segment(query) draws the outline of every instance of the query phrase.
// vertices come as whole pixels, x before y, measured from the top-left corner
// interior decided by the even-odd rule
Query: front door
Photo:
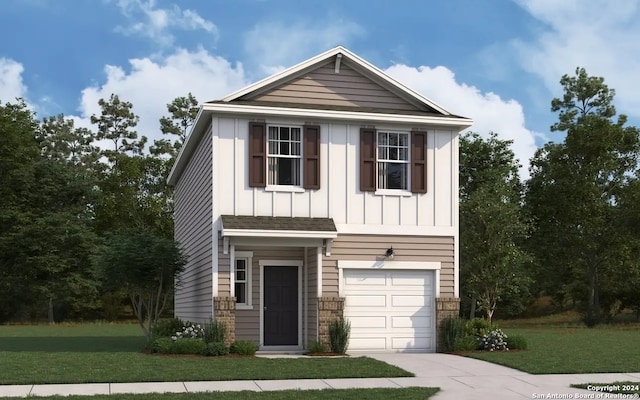
[[[298,267],[294,266],[264,266],[264,346],[292,345],[298,345]]]

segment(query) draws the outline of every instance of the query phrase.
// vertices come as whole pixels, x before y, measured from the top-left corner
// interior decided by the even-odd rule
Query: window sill
[[[409,191],[403,190],[384,189],[380,190],[376,190],[373,195],[384,196],[392,196],[405,197],[409,197],[413,195],[413,193]]]
[[[266,186],[265,191],[270,192],[283,192],[300,193],[304,193],[305,189],[301,187],[297,186],[281,185],[272,185],[267,187]]]
[[[252,310],[255,308],[251,305],[243,304],[236,304],[236,310]]]

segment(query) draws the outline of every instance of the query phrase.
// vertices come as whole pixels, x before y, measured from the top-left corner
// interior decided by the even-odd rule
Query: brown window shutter
[[[376,156],[377,152],[376,145],[376,133],[375,129],[369,128],[361,128],[360,133],[360,191],[376,191]]]
[[[266,141],[266,124],[258,122],[249,122],[249,187],[266,187]]]
[[[306,189],[320,189],[320,127],[315,125],[304,125],[303,138],[304,143],[303,148],[303,170],[304,174],[303,181],[303,187]]]
[[[427,193],[427,132],[417,131],[413,131],[411,134],[411,192],[416,193]]]

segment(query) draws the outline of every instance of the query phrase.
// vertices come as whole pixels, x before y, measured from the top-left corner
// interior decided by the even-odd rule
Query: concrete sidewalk
[[[470,358],[444,354],[370,354],[369,356],[415,373],[416,377],[406,378],[325,379],[271,380],[239,381],[123,383],[23,385],[0,385],[0,397],[17,397],[63,395],[86,395],[128,393],[181,393],[211,391],[272,391],[294,389],[302,390],[315,389],[377,388],[385,387],[394,388],[418,386],[423,387],[440,387],[441,391],[433,398],[437,400],[456,399],[524,399],[547,398],[563,398],[559,395],[573,395],[565,398],[577,398],[576,394],[591,395],[596,393],[568,387],[572,383],[631,381],[640,381],[640,373],[541,375],[532,375],[509,368]]]

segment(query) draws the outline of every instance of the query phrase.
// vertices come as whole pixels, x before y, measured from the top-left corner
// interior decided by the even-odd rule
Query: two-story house
[[[470,119],[455,115],[389,77],[379,69],[343,47],[337,47],[220,99],[203,104],[168,180],[175,188],[175,237],[190,259],[175,296],[175,316],[192,321],[220,320],[226,324],[228,340],[250,340],[259,344],[261,350],[303,350],[312,341],[328,341],[328,323],[342,316],[352,323],[349,351],[436,351],[437,321],[458,312],[458,133],[472,124]]]

